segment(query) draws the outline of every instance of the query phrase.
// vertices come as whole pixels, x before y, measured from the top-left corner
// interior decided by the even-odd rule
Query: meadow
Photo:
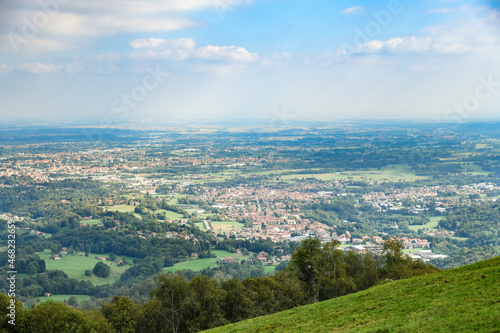
[[[419,229],[423,229],[425,228],[430,230],[436,231],[439,221],[443,219],[443,217],[439,216],[432,216],[427,218],[431,221],[423,225],[411,225],[410,224],[409,229],[413,231],[418,232]]]
[[[71,296],[75,296],[78,302],[79,303],[80,303],[85,300],[91,299],[93,297],[89,295],[52,295],[49,297],[39,297],[40,303],[43,303],[49,300],[57,302],[67,302],[68,300]]]
[[[187,261],[176,264],[172,267],[163,268],[162,272],[174,272],[180,270],[186,269],[190,269],[194,271],[200,271],[206,268],[211,267],[217,267],[217,261],[227,257],[231,257],[239,262],[242,260],[246,260],[254,255],[252,252],[248,255],[233,253],[223,250],[210,250],[217,258],[195,259],[191,259]]]
[[[92,271],[96,263],[100,261],[94,257],[98,256],[107,257],[107,254],[90,254],[87,258],[82,251],[74,255],[62,255],[62,258],[58,260],[48,260],[51,255],[50,249],[45,251],[36,253],[42,259],[46,260],[46,270],[60,270],[65,272],[69,278],[73,278],[79,280],[83,280],[92,282],[95,285],[111,284],[119,280],[121,274],[126,270],[132,266],[128,265],[124,265],[119,268],[116,263],[109,262],[105,262],[110,268],[110,275],[106,278],[101,278],[94,275],[90,277],[85,276],[85,270],[90,270]],[[118,260],[125,258],[127,261],[132,262],[133,258],[122,256],[118,256]]]

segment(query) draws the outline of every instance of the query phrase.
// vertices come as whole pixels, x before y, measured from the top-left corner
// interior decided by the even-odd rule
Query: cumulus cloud
[[[148,39],[138,39],[129,42],[129,45],[135,50],[131,53],[130,57],[134,59],[154,59],[177,60],[195,59],[236,62],[251,62],[258,59],[258,55],[250,52],[244,48],[235,46],[197,46],[196,41],[191,38],[184,38],[167,40],[165,39],[150,38]]]
[[[383,53],[406,54],[410,53],[417,54],[427,53],[440,54],[461,54],[470,53],[493,54],[500,52],[500,39],[498,33],[498,27],[500,27],[500,17],[498,12],[494,10],[490,10],[484,17],[478,18],[471,18],[465,19],[461,17],[443,24],[427,27],[421,30],[422,36],[404,36],[391,38],[385,41],[374,39],[363,43],[355,44],[345,44],[337,50],[337,55],[342,56],[358,54],[376,54]],[[369,38],[365,36],[365,40]]]
[[[214,0],[108,0],[63,1],[55,0],[46,5],[48,1],[41,2],[29,0],[17,0],[0,9],[0,39],[5,38],[10,33],[15,33],[34,42],[30,44],[26,43],[18,44],[23,52],[35,47],[35,40],[44,41],[45,47],[38,52],[67,50],[87,46],[97,39],[118,34],[175,31],[199,25],[202,23],[188,15],[190,11],[213,7]],[[244,4],[248,4],[252,0],[243,0],[239,1],[230,1],[231,8]],[[78,44],[74,43],[75,38],[79,40]],[[29,34],[22,32],[29,30]],[[26,25],[30,26],[27,30]]]
[[[340,12],[344,15],[360,14],[364,14],[365,12],[365,7],[361,6],[352,6],[354,7],[350,7],[343,10]]]

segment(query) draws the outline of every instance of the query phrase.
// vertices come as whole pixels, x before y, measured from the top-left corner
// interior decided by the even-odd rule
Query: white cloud
[[[29,40],[31,44],[25,43],[19,45],[19,49],[24,52],[42,46],[37,53],[66,50],[85,47],[93,43],[96,39],[117,34],[159,32],[180,30],[202,24],[201,22],[188,16],[190,11],[213,7],[215,14],[214,0],[96,0],[81,0],[75,1],[59,0],[47,1],[17,0],[0,9],[0,41],[2,45],[6,45],[3,39],[8,43],[6,36],[10,33],[15,33]],[[253,2],[251,0],[226,0],[231,8]],[[49,2],[50,6],[41,6]]]
[[[43,63],[35,62],[37,63],[26,63],[18,67],[18,69],[24,71],[28,72],[32,74],[50,74],[59,73],[63,67],[62,65],[47,64]]]
[[[430,53],[435,54],[456,54],[475,53],[485,55],[491,55],[500,53],[500,39],[498,33],[498,29],[500,26],[500,20],[499,13],[494,10],[490,10],[483,18],[469,18],[459,17],[455,19],[439,25],[423,28],[421,36],[409,36],[395,37],[384,41],[378,40],[373,40],[355,45],[349,45],[342,47],[337,50],[337,55],[342,56],[358,54],[375,54],[382,53],[407,54],[411,53],[416,54]]]
[[[50,23],[46,26],[45,32],[55,35],[90,36],[96,36],[111,35],[123,33],[131,33],[150,32],[179,30],[197,25],[198,23],[190,19],[174,17],[146,17],[148,16],[139,17],[132,15],[100,14],[85,14],[61,13],[52,19]]]
[[[360,14],[364,14],[365,12],[365,7],[361,6],[355,6],[344,9],[340,12],[345,15]]]
[[[313,54],[299,53],[283,52],[281,53],[273,53],[268,56],[264,57],[261,61],[261,65],[268,67],[269,66],[301,65],[317,65],[328,66],[332,64],[335,60],[333,56],[328,54]]]
[[[190,38],[183,38],[167,40],[163,39],[155,38],[150,38],[146,39],[140,39],[134,40],[129,42],[129,46],[135,49],[155,49],[159,48],[172,49],[178,48],[185,49],[191,49],[196,47],[196,43],[194,39]]]
[[[437,8],[427,11],[428,14],[443,14],[455,12],[459,9],[454,8],[444,7],[442,8]]]
[[[13,69],[13,67],[5,64],[0,64],[0,73],[7,73],[12,71]]]
[[[150,39],[141,39],[130,41],[129,44],[134,50],[129,56],[134,59],[153,59],[176,60],[196,59],[235,62],[240,62],[240,63],[256,61],[259,58],[257,54],[249,52],[244,48],[235,46],[198,46],[193,38],[184,38],[168,40],[162,39],[148,38]]]

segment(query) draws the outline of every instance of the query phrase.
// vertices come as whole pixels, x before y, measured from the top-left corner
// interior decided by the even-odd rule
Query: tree
[[[100,262],[97,262],[93,270],[93,273],[97,276],[103,278],[105,278],[109,276],[110,274],[110,267],[102,262],[98,261]]]
[[[155,309],[156,316],[163,320],[161,326],[165,327],[165,331],[171,331],[174,333],[187,331],[186,319],[191,311],[192,305],[195,301],[192,291],[189,287],[189,283],[182,275],[176,274],[164,274],[159,276],[158,281],[157,288],[151,291],[152,298],[160,304],[160,307]]]
[[[78,301],[76,297],[77,296],[72,295],[74,296],[72,296],[69,298],[67,304],[68,302],[68,305],[72,306],[76,306],[78,305]]]
[[[130,298],[126,297],[120,297],[115,295],[110,303],[102,303],[102,312],[110,324],[119,332],[128,333],[128,332],[132,333],[135,332],[135,328],[137,323],[137,318],[141,315],[140,306],[136,305]]]
[[[26,321],[26,311],[23,306],[23,303],[14,298],[14,305],[12,306],[11,299],[6,295],[0,292],[0,328],[1,326],[0,332],[23,332],[22,328]],[[13,318],[8,315],[13,311],[15,311],[15,325],[8,324]],[[16,309],[8,309],[14,307]]]
[[[35,307],[27,312],[27,318],[26,331],[35,333],[84,332],[112,332],[113,330],[111,326],[102,315],[94,311],[80,311],[76,309],[68,307],[62,303],[50,300]]]
[[[308,238],[302,242],[301,247],[296,250],[292,255],[291,262],[291,269],[296,273],[299,280],[303,281],[307,284],[308,292],[308,302],[313,303],[317,302],[318,298],[317,281],[319,274],[320,265],[322,257],[321,244],[321,240],[318,238]]]

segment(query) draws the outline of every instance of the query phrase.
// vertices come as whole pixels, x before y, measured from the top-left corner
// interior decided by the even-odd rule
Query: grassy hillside
[[[221,327],[208,331],[213,333],[218,332],[351,332],[500,332],[500,257],[434,274],[383,284],[361,292],[315,304],[296,308],[290,310]]]

